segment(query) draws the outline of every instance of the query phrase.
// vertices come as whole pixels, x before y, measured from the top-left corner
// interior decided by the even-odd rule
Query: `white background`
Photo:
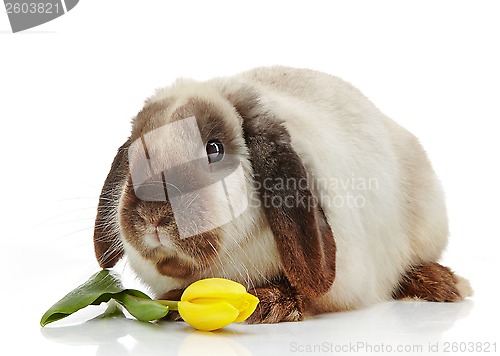
[[[437,342],[441,352],[447,342],[496,342],[499,351],[500,341],[494,329],[498,321],[498,269],[500,176],[498,167],[500,104],[500,32],[499,9],[496,1],[312,1],[308,2],[164,1],[83,0],[65,16],[17,35],[11,33],[6,13],[0,13],[0,138],[1,236],[1,306],[4,328],[2,346],[19,354],[84,355],[139,354],[190,354],[196,352],[223,354],[296,354],[318,344],[326,354],[330,343],[347,346],[366,342],[372,345],[421,345],[425,352]],[[99,269],[93,255],[92,232],[98,196],[116,149],[128,136],[131,118],[139,111],[145,98],[180,75],[200,79],[232,74],[255,66],[277,64],[307,67],[337,75],[359,87],[381,110],[420,137],[446,190],[451,232],[450,244],[442,262],[471,280],[476,293],[472,299],[458,304],[391,302],[360,311],[327,315],[300,323],[259,326],[233,325],[218,333],[195,333],[183,323],[152,325],[131,321],[83,322],[96,314],[96,310],[84,311],[69,321],[40,330],[38,322],[45,309]],[[134,287],[134,280],[125,265],[119,269]]]

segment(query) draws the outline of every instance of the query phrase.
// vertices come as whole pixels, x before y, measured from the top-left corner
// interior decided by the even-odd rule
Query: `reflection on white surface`
[[[72,348],[83,345],[96,347],[96,355],[144,355],[163,354],[194,355],[222,355],[297,354],[314,352],[333,353],[345,352],[372,353],[378,350],[395,350],[399,347],[405,347],[405,354],[425,354],[431,345],[442,340],[443,333],[452,328],[457,320],[467,317],[475,304],[469,300],[461,303],[389,302],[362,310],[324,315],[298,323],[284,323],[276,325],[232,325],[220,331],[208,333],[193,330],[183,322],[142,323],[135,320],[119,318],[111,319],[95,319],[75,325],[61,326],[54,325],[41,329],[42,336],[52,342],[66,345]]]

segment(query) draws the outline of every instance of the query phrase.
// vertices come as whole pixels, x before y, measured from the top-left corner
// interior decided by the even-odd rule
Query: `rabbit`
[[[260,299],[257,309],[247,321],[251,323],[271,323],[302,320],[318,314],[362,308],[383,301],[408,298],[440,302],[456,302],[473,295],[469,282],[437,262],[448,242],[448,223],[443,191],[424,150],[416,137],[380,112],[359,90],[339,78],[313,70],[273,66],[253,69],[230,77],[221,77],[202,82],[179,78],[172,86],[157,90],[133,120],[131,135],[118,150],[101,192],[95,221],[94,244],[97,261],[102,268],[111,268],[124,256],[137,275],[159,299],[178,298],[189,284],[202,278],[221,277],[239,282]]]

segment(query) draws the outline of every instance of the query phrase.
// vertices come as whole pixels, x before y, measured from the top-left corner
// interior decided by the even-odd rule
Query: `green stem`
[[[154,300],[160,303],[169,307],[169,310],[178,310],[178,301],[160,300]]]

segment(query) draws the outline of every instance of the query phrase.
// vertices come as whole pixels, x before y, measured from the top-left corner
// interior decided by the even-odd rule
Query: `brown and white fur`
[[[259,298],[261,303],[248,322],[265,322],[296,321],[315,314],[363,307],[393,298],[418,298],[430,301],[458,301],[472,294],[468,282],[437,262],[446,246],[448,235],[447,214],[441,187],[422,147],[413,135],[384,115],[354,87],[338,78],[317,71],[280,67],[256,68],[232,77],[218,78],[204,82],[182,79],[149,98],[133,122],[131,136],[119,150],[104,185],[99,203],[94,236],[96,256],[101,267],[111,269],[124,254],[139,277],[150,286],[157,297],[176,298],[193,281],[208,277],[223,277],[240,282]],[[190,116],[195,116],[204,142],[215,138],[223,142],[226,152],[240,157],[249,199],[266,195],[283,196],[291,193],[315,204],[293,207],[252,204],[237,218],[222,226],[186,239],[180,239],[169,202],[144,202],[135,196],[131,181],[127,151],[130,144],[151,130]],[[307,185],[295,191],[264,186],[263,180],[280,178],[307,179]],[[154,148],[161,157],[163,148],[159,144]],[[202,214],[211,214],[210,203]]]

